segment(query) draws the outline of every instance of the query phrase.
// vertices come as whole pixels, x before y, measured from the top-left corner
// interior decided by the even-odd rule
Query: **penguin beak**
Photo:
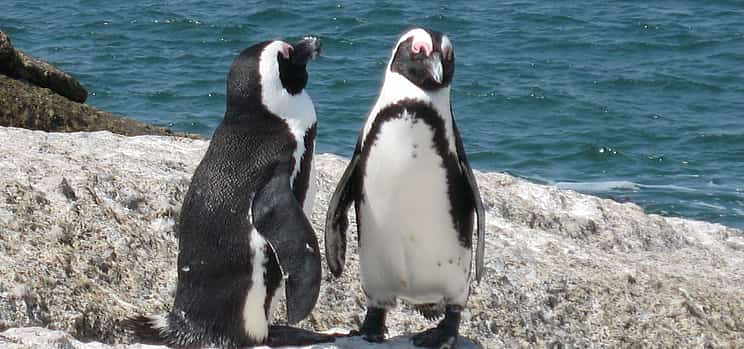
[[[434,52],[426,61],[426,69],[429,74],[436,83],[441,84],[443,79],[443,75],[442,56],[440,52]]]
[[[299,65],[304,66],[311,60],[315,58],[320,54],[321,48],[321,44],[320,40],[316,37],[306,37],[301,40],[297,42],[293,45],[293,50],[291,54],[290,60],[293,65]]]

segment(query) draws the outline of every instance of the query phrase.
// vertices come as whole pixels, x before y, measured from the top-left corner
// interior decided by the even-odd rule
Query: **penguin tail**
[[[442,303],[428,303],[424,304],[418,304],[413,306],[420,314],[424,316],[424,318],[431,321],[439,318],[443,316],[445,312],[445,305]]]
[[[163,315],[146,316],[140,315],[124,319],[121,323],[121,327],[133,333],[133,334],[140,342],[144,344],[159,345],[168,344],[171,342],[168,337],[168,321],[167,314],[161,314]]]

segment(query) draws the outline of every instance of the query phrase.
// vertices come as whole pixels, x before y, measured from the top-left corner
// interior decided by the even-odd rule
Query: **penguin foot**
[[[284,326],[272,325],[269,329],[269,336],[265,344],[270,347],[297,346],[306,346],[321,343],[327,343],[335,341],[336,336],[332,335],[321,334],[301,329],[288,326]]]
[[[414,336],[412,339],[414,346],[427,348],[452,349],[456,347],[462,309],[462,306],[452,305],[446,305],[445,317],[435,328],[429,329]]]
[[[377,343],[382,343],[385,339],[385,324],[386,312],[384,308],[368,307],[364,322],[358,331],[351,331],[350,336],[360,336],[368,342]]]

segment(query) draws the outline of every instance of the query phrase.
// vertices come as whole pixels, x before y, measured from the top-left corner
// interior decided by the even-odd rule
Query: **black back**
[[[262,98],[260,82],[259,62],[259,58],[262,51],[271,41],[265,41],[248,48],[244,50],[234,59],[227,77],[226,98],[226,110],[225,119],[242,115],[250,115],[258,113],[265,113],[266,109],[261,102]]]
[[[314,233],[302,211],[290,188],[289,177],[293,165],[292,154],[297,145],[284,121],[266,109],[261,102],[260,73],[258,67],[260,54],[269,41],[245,49],[233,62],[227,80],[227,105],[224,120],[215,131],[207,152],[195,171],[183,204],[178,224],[179,239],[178,282],[174,306],[168,317],[170,335],[167,342],[176,346],[216,345],[222,347],[233,347],[256,344],[245,334],[243,323],[243,307],[247,292],[252,286],[251,276],[253,268],[266,267],[265,280],[269,295],[273,294],[281,274],[278,266],[270,261],[262,266],[251,265],[250,233],[254,228],[250,220],[255,209],[258,230],[276,249],[277,255],[286,257],[279,262],[293,273],[299,264],[311,275],[305,280],[289,280],[291,285],[301,284],[307,297],[299,302],[303,312],[293,317],[306,316],[315,303],[319,289],[320,271],[319,255],[316,248],[317,258],[308,258],[306,254],[297,254],[297,246],[285,246],[287,241],[295,241],[305,250],[305,244],[318,246]],[[296,69],[286,76],[288,86],[302,90],[308,77],[293,80]],[[261,213],[281,210],[292,214],[275,217]],[[282,200],[262,200],[258,205],[253,201],[258,197],[267,197],[267,193]],[[284,219],[281,230],[265,228],[279,226],[273,219]]]
[[[250,234],[253,228],[249,220],[253,197],[269,179],[280,158],[289,156],[291,144],[274,147],[265,146],[283,132],[279,123],[258,123],[254,126],[244,122],[235,122],[226,119],[217,129],[205,157],[197,168],[184,201],[179,221],[178,285],[171,320],[178,320],[181,330],[192,338],[201,336],[205,342],[223,346],[232,342],[241,346],[248,340],[243,330],[242,312],[246,294],[253,285],[251,279],[252,268],[260,266],[251,266]],[[183,313],[187,314],[185,319],[180,318]],[[250,153],[244,149],[254,149]]]

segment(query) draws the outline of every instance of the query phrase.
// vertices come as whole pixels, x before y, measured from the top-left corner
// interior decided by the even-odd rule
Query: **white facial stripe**
[[[450,40],[449,39],[446,35],[443,35],[441,41],[442,41],[440,49],[443,54],[445,58],[450,59],[452,58],[453,51],[453,47]]]
[[[259,71],[261,78],[262,93],[264,94],[263,99],[264,104],[266,104],[267,98],[266,93],[273,95],[279,93],[284,89],[281,83],[279,72],[278,56],[283,49],[288,44],[281,41],[273,41],[264,48],[259,59]]]
[[[304,140],[305,133],[316,121],[316,115],[313,103],[309,96],[304,90],[294,95],[290,94],[282,85],[279,74],[278,55],[282,48],[289,45],[282,41],[274,41],[266,46],[261,54],[259,61],[259,72],[261,77],[262,97],[262,102],[269,111],[284,120],[287,124],[297,143],[297,148],[294,155],[295,161],[294,169],[290,179],[293,182],[299,170],[301,158],[305,151]]]

